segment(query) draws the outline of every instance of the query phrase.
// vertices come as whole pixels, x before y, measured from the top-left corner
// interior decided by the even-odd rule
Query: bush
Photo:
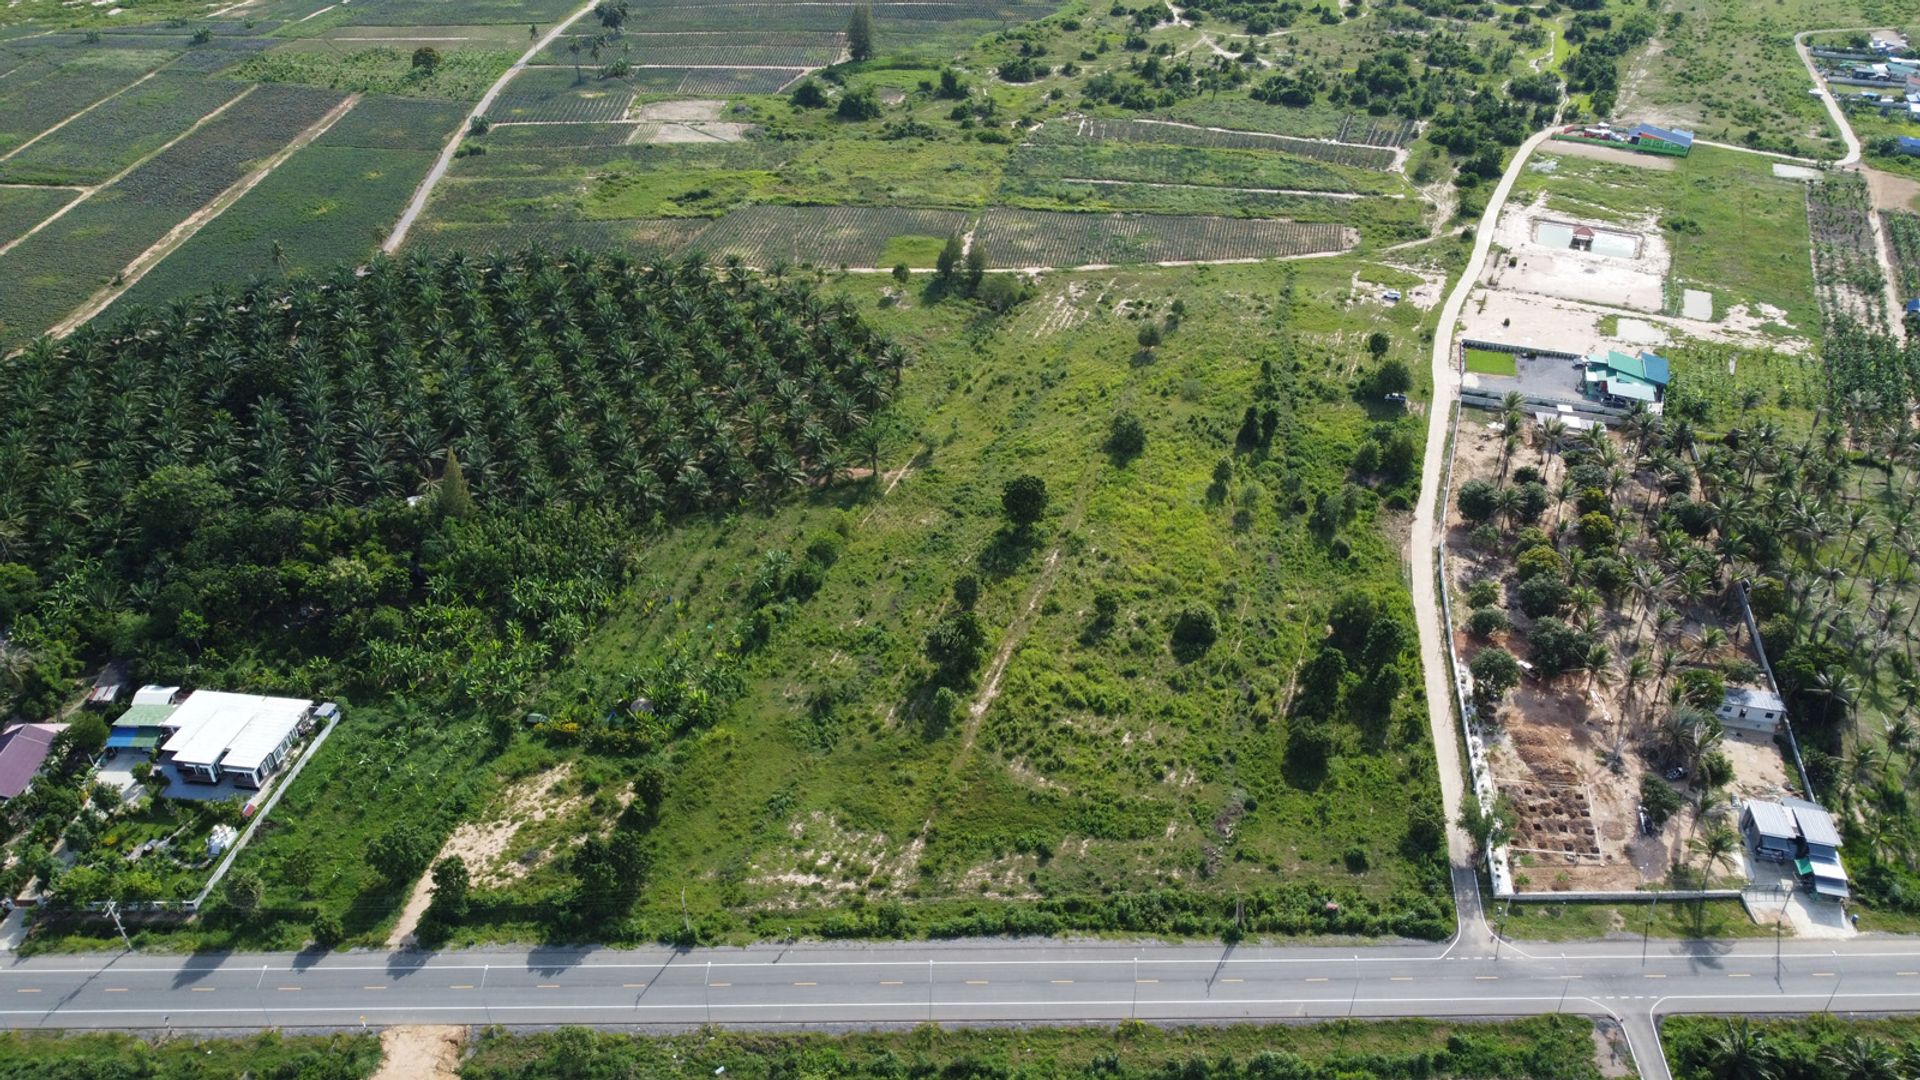
[[[1522,584],[1541,577],[1558,582],[1564,578],[1565,568],[1562,560],[1557,552],[1548,546],[1527,548],[1521,552],[1516,561],[1516,576]]]
[[[1468,665],[1474,679],[1476,700],[1485,705],[1495,705],[1520,681],[1522,671],[1517,660],[1506,649],[1488,648],[1478,653]]]
[[[1029,297],[1030,291],[1018,275],[1003,273],[986,277],[975,287],[974,296],[979,303],[997,314],[1004,314]],[[969,252],[970,259],[974,253]]]
[[[1002,506],[1006,517],[1015,527],[1024,530],[1039,522],[1044,516],[1048,505],[1049,497],[1045,481],[1028,473],[1007,482],[1002,492]]]
[[[1123,412],[1112,418],[1106,449],[1121,459],[1130,459],[1139,455],[1144,450],[1146,435],[1144,426],[1138,418],[1130,413]]]
[[[971,676],[977,667],[984,652],[987,638],[984,626],[976,614],[969,610],[950,613],[939,621],[928,633],[924,643],[924,654],[935,666],[938,679],[951,685]]]
[[[1457,496],[1457,505],[1463,516],[1472,522],[1484,522],[1490,520],[1497,511],[1497,487],[1485,479],[1473,479],[1462,485]]]
[[[1516,591],[1519,607],[1528,616],[1536,619],[1556,614],[1565,607],[1572,597],[1569,587],[1555,576],[1542,575],[1522,582]]]
[[[1643,773],[1640,787],[1641,801],[1648,815],[1649,822],[1657,828],[1664,825],[1669,818],[1683,807],[1684,801],[1679,792],[1654,772]]]
[[[1468,606],[1472,608],[1480,608],[1496,605],[1500,599],[1501,591],[1499,583],[1492,579],[1480,579],[1467,585],[1464,593]]]
[[[1532,662],[1538,672],[1550,678],[1579,668],[1584,664],[1592,642],[1591,636],[1572,627],[1557,618],[1542,617],[1534,626],[1528,638]]]
[[[315,943],[322,948],[329,949],[335,948],[345,940],[345,932],[340,918],[335,912],[323,911],[315,914],[310,927],[310,934]]]
[[[879,101],[871,90],[861,90],[846,93],[842,97],[836,109],[836,116],[841,120],[857,122],[871,120],[880,116],[882,111]]]
[[[1512,625],[1504,612],[1494,607],[1481,607],[1473,610],[1467,621],[1467,626],[1470,632],[1479,637],[1486,638],[1507,631]]]
[[[1725,694],[1725,682],[1723,676],[1717,671],[1705,668],[1686,668],[1675,677],[1675,688],[1681,700],[1687,703],[1706,710],[1715,710],[1722,704]]]
[[[826,108],[830,101],[822,85],[816,80],[809,78],[798,84],[790,96],[791,103],[797,107],[811,109]]]
[[[1217,639],[1218,633],[1217,617],[1211,608],[1195,605],[1182,610],[1173,620],[1171,639],[1172,650],[1181,660],[1191,660],[1203,655]]]

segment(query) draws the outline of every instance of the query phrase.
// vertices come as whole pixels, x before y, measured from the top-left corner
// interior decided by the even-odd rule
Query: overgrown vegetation
[[[1920,1066],[1920,1031],[1912,1019],[1838,1020],[1829,1015],[1817,1014],[1798,1020],[1754,1020],[1744,1017],[1673,1016],[1661,1022],[1661,1033],[1676,1080],[1716,1080],[1724,1077],[1763,1076],[1786,1080],[1828,1080],[1835,1077],[1859,1078],[1907,1075]]]
[[[516,1036],[494,1029],[482,1039],[460,1073],[468,1080],[535,1080],[586,1075],[641,1074],[665,1078],[710,1076],[721,1070],[750,1079],[799,1074],[866,1080],[920,1073],[978,1077],[1047,1076],[1069,1080],[1102,1077],[1136,1080],[1174,1075],[1201,1080],[1234,1080],[1281,1076],[1308,1080],[1361,1077],[1383,1080],[1528,1076],[1540,1080],[1597,1080],[1589,1020],[1553,1015],[1501,1023],[1446,1023],[1418,1020],[1365,1023],[1165,1029],[1128,1021],[1115,1030],[1042,1028],[1011,1032],[924,1027],[913,1031],[832,1036],[734,1033],[648,1038],[567,1028],[547,1034]]]

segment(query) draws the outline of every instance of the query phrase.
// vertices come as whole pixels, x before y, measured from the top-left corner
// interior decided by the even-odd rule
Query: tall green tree
[[[870,3],[861,2],[855,6],[850,17],[846,33],[849,56],[853,61],[864,61],[873,58],[875,49],[873,15]]]

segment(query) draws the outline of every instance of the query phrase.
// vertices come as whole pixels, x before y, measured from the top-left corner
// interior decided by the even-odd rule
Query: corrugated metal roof
[[[24,792],[38,773],[49,753],[53,738],[66,728],[66,724],[28,723],[15,726],[0,734],[0,798],[11,799]]]
[[[179,687],[169,687],[153,685],[148,685],[142,687],[135,692],[133,702],[135,706],[150,704],[171,705],[179,692]]]
[[[1762,688],[1742,687],[1728,687],[1725,692],[1725,702],[1738,707],[1757,708],[1776,711],[1785,710],[1784,702],[1775,694]]]
[[[1634,125],[1627,133],[1629,138],[1648,136],[1683,147],[1690,147],[1694,139],[1694,133],[1678,129],[1667,129],[1643,122]]]
[[[280,744],[313,704],[308,700],[208,691],[196,691],[176,709],[169,723],[179,729],[161,748],[179,763],[207,767],[222,765],[251,770],[258,767]]]
[[[1837,848],[1843,842],[1830,814],[1823,809],[1816,807],[1795,807],[1792,811],[1799,826],[1801,836],[1809,844]]]
[[[1795,839],[1799,835],[1793,816],[1787,808],[1778,803],[1755,800],[1745,804],[1756,831],[1763,836],[1780,839]]]
[[[114,727],[163,727],[176,711],[176,707],[171,705],[137,704],[130,707],[112,722]]]

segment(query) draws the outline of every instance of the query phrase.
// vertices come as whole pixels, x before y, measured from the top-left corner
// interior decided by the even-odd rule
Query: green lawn
[[[1501,351],[1473,348],[1466,348],[1464,352],[1467,371],[1480,374],[1507,376],[1514,376],[1517,372],[1516,360],[1513,354]]]
[[[172,1037],[157,1045],[127,1034],[73,1034],[0,1032],[0,1077],[193,1077],[205,1080],[238,1080],[261,1077],[313,1077],[328,1080],[356,1080],[373,1075],[382,1059],[378,1039],[373,1035],[283,1035],[275,1031],[231,1040]]]

